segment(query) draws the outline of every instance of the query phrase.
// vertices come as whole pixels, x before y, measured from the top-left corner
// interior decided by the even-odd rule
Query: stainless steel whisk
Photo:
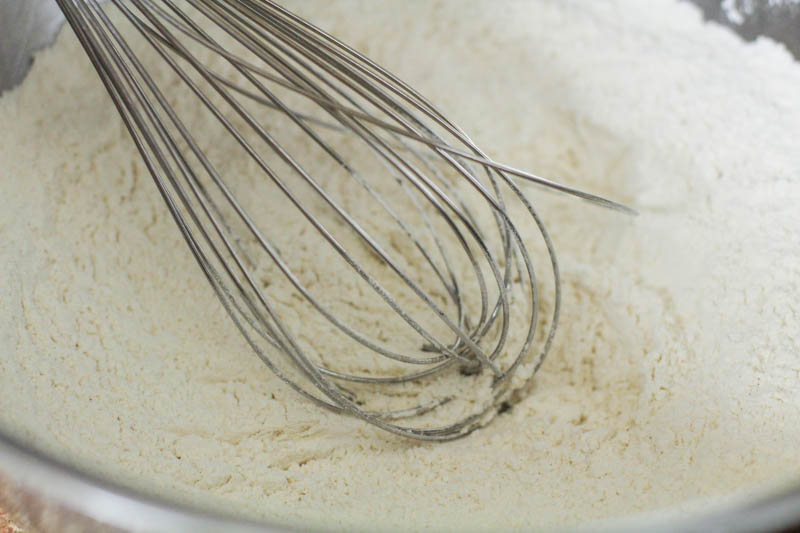
[[[57,0],[116,106],[184,239],[229,315],[263,363],[297,392],[327,409],[355,416],[388,431],[416,439],[445,440],[460,437],[488,422],[529,381],[549,351],[558,322],[561,294],[558,265],[550,237],[533,205],[514,180],[521,179],[627,213],[625,206],[492,161],[460,128],[410,86],[348,46],[274,2],[266,0],[112,0],[106,9],[94,0]],[[260,223],[254,214],[265,195],[240,184],[254,173],[263,177],[263,189],[293,205],[296,216]],[[314,249],[299,255],[276,243],[290,230],[309,237],[308,229],[317,239]],[[214,146],[232,140],[248,172],[224,172],[233,156],[214,154]],[[193,124],[200,113],[213,117],[218,126],[211,133]],[[536,231],[540,253],[532,254],[522,226]],[[316,346],[313,331],[324,331],[329,348]],[[310,254],[317,256],[313,276],[303,265]],[[544,261],[549,281],[543,282],[536,261]],[[271,292],[275,282],[291,294]],[[218,140],[202,144],[203,134]],[[191,99],[177,97],[180,91],[193,95]]]

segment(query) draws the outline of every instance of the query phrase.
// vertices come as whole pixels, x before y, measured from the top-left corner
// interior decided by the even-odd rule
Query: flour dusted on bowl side
[[[56,45],[38,56],[26,83],[0,100],[0,313],[0,426],[40,449],[101,476],[174,500],[251,518],[340,529],[506,529],[572,525],[676,506],[688,507],[754,491],[800,477],[800,334],[797,329],[800,288],[800,152],[798,146],[800,66],[777,44],[764,40],[747,45],[722,28],[704,25],[693,7],[669,0],[584,2],[508,1],[492,5],[461,1],[385,3],[344,0],[337,2],[288,2],[289,6],[389,68],[444,108],[495,159],[630,203],[642,213],[634,220],[569,199],[528,189],[551,232],[560,257],[564,287],[563,315],[555,346],[528,395],[485,429],[447,445],[409,442],[317,408],[287,388],[258,361],[222,309],[180,237],[134,147],[71,31],[65,29]],[[291,209],[275,198],[265,198],[264,209]],[[234,160],[229,172],[252,170]],[[324,346],[324,331],[309,336]],[[226,150],[223,140],[208,149]]]

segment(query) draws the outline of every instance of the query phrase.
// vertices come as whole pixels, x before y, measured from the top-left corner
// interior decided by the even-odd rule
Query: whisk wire
[[[512,176],[624,212],[628,207],[491,160],[454,122],[409,85],[347,45],[270,0],[182,0],[126,0],[111,0],[111,5],[169,69],[246,156],[353,275],[415,335],[417,346],[397,348],[358,329],[358,317],[340,317],[334,304],[315,292],[262,228],[210,156],[168,95],[175,87],[163,88],[114,18],[95,0],[57,0],[113,101],[184,240],[228,314],[254,352],[276,376],[306,398],[333,411],[354,416],[393,433],[422,440],[447,440],[463,436],[488,422],[514,391],[526,387],[552,347],[561,307],[560,275],[554,247],[543,221]],[[282,316],[284,305],[267,292],[256,271],[264,265],[273,265],[304,304],[357,349],[392,362],[387,373],[338,365],[304,344],[303,335]],[[282,134],[281,116],[343,173],[339,182],[319,178],[291,152]],[[553,298],[546,318],[534,261],[519,225],[525,216],[532,220],[546,254]],[[350,212],[348,198],[331,189],[332,184],[370,199],[390,228],[405,238],[409,252],[401,251],[374,221]],[[482,368],[490,375],[490,398],[479,401],[460,392],[438,394],[429,387],[438,380],[481,380]],[[398,394],[409,395],[411,405],[391,406],[379,396],[388,387],[399,387]],[[387,174],[360,171],[367,162],[352,155],[364,149]],[[527,375],[512,384],[511,377],[529,360]],[[268,126],[260,116],[261,108],[276,111]],[[443,423],[426,417],[440,411]],[[240,79],[224,74],[224,65]],[[303,106],[322,112],[322,119]]]

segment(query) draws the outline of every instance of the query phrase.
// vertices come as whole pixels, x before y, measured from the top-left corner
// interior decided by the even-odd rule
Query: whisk
[[[450,440],[467,434],[487,423],[528,386],[551,347],[558,322],[561,297],[558,264],[551,239],[533,203],[514,180],[523,180],[627,213],[628,207],[493,161],[455,124],[417,91],[352,48],[270,0],[113,0],[104,8],[95,0],[57,0],[113,101],[165,203],[203,273],[245,339],[265,365],[299,394],[325,408],[356,417],[392,433],[423,440]]]

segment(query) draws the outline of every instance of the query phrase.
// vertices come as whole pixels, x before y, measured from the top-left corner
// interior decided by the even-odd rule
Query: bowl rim
[[[17,486],[37,497],[41,497],[45,506],[52,505],[63,508],[102,524],[133,531],[171,532],[188,531],[200,533],[225,531],[232,533],[280,533],[296,531],[287,527],[260,523],[167,501],[126,486],[109,481],[26,445],[0,427],[0,475],[12,483],[12,491]],[[8,509],[10,514],[20,510]]]
[[[111,482],[30,447],[0,428],[0,473],[32,494],[43,499],[45,505],[54,505],[104,525],[109,525],[126,531],[214,533],[221,531],[232,533],[287,533],[298,530],[289,526],[257,522],[167,501],[126,486]],[[711,504],[700,511],[679,513],[676,507],[654,512],[642,513],[582,525],[573,531],[612,531],[621,533],[638,531],[686,533],[711,531],[737,533],[789,531],[800,526],[800,482],[753,500],[740,499],[720,505]]]

